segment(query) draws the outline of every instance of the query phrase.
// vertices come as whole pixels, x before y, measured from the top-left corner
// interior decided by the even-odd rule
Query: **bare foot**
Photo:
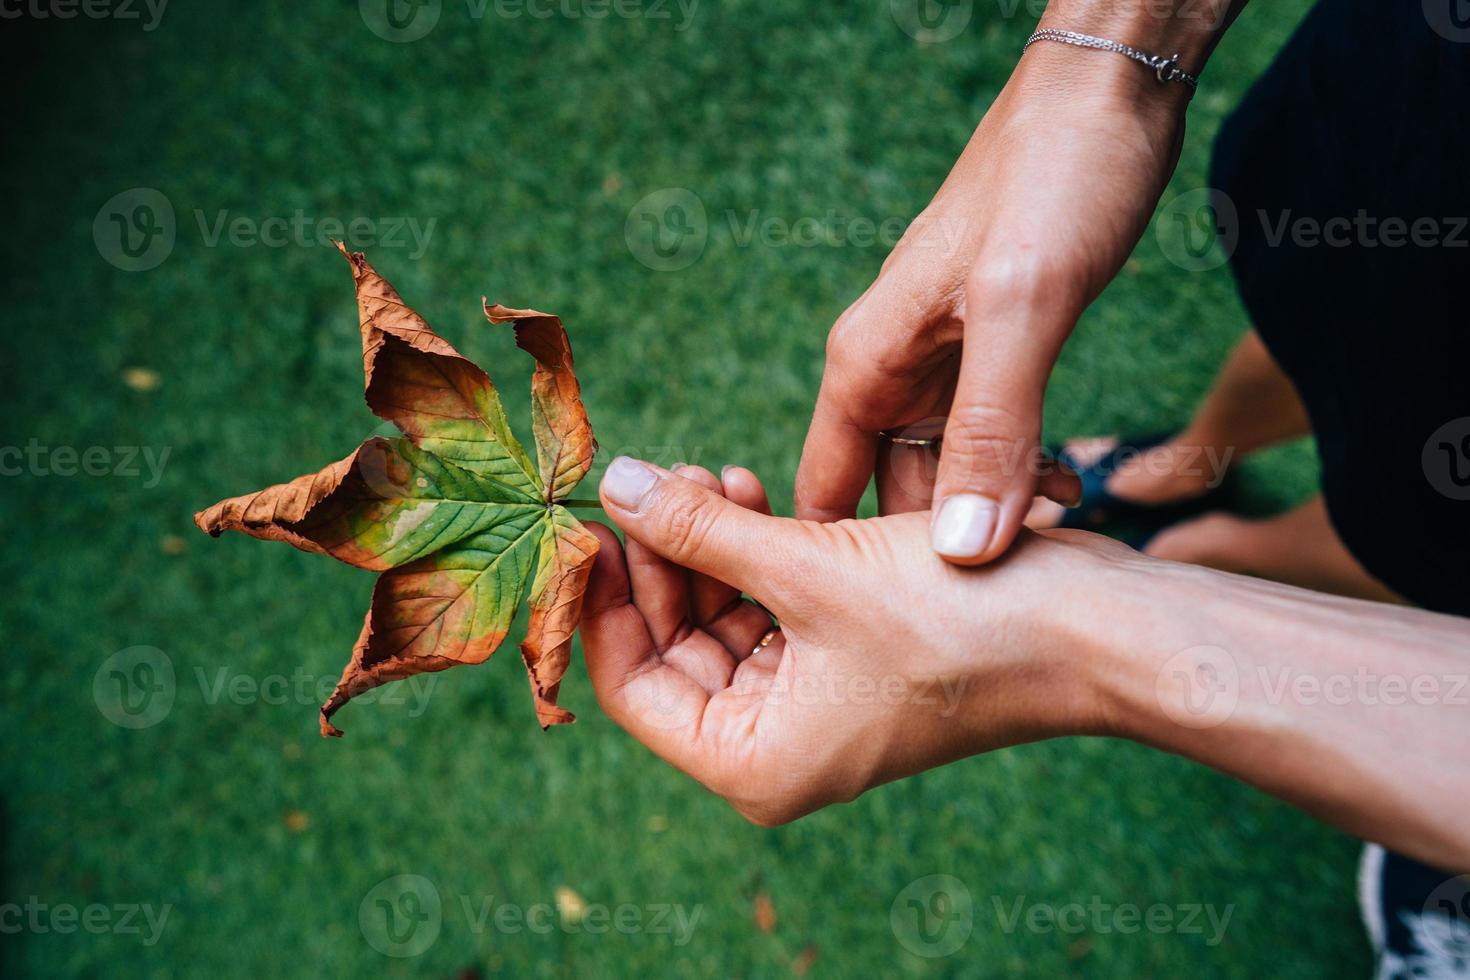
[[[1105,485],[1109,492],[1127,501],[1148,504],[1168,504],[1200,496],[1222,480],[1231,461],[1227,454],[1224,459],[1210,447],[1200,447],[1171,440],[1139,454],[1125,454],[1118,460],[1117,467],[1109,476]],[[1095,464],[1118,445],[1117,436],[1071,440],[1065,445],[1071,457],[1083,466]],[[1032,505],[1025,523],[1035,529],[1054,527],[1061,523],[1066,510],[1052,501],[1039,498]]]

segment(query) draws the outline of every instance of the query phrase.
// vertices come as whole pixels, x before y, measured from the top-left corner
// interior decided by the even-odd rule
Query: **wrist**
[[[1081,33],[1128,46],[1150,56],[1166,59],[1174,57],[1177,69],[1198,78],[1212,51],[1245,0],[1052,0],[1037,28]],[[1102,111],[1118,110],[1165,127],[1170,119],[1180,120],[1196,89],[1182,80],[1160,81],[1153,69],[1119,53],[1048,41],[1030,45],[1017,65],[1017,75],[1041,76],[1039,84],[1059,89],[1059,94],[1070,102],[1084,97]]]
[[[1032,534],[1024,544],[1046,553],[1046,560],[1029,563],[1037,578],[1013,598],[1016,616],[1030,625],[1026,656],[1048,666],[1056,710],[1047,719],[1056,734],[1114,736],[1177,751],[1176,736],[1195,722],[1194,714],[1209,711],[1191,677],[1181,682],[1181,652],[1196,651],[1205,660],[1228,639],[1224,622],[1211,611],[1212,576],[1193,567],[1150,559],[1122,546],[1096,538]]]
[[[1249,678],[1254,665],[1251,645],[1242,641],[1243,632],[1280,616],[1274,635],[1287,636],[1292,628],[1275,595],[1282,586],[1234,577],[1202,567],[1152,559],[1121,549],[1079,585],[1080,597],[1069,629],[1076,640],[1074,666],[1082,675],[1096,713],[1097,731],[1175,753],[1228,770],[1225,759],[1265,728],[1251,703]],[[1241,588],[1261,593],[1242,603]]]
[[[1196,74],[1203,68],[1216,43],[1244,4],[1244,0],[1051,0],[1037,27],[1074,31],[1095,35],[1165,57],[1178,53],[1182,70]]]
[[[975,659],[986,666],[971,687],[1003,698],[988,697],[972,712],[982,741],[998,727],[1005,731],[1005,745],[1065,736],[1117,734],[1112,714],[1113,695],[1108,669],[1096,660],[1098,625],[1106,621],[1115,600],[1110,593],[1113,559],[1091,544],[1023,531],[1006,555],[987,569],[983,588],[987,601],[980,608],[980,628],[970,634],[980,639]],[[996,682],[994,660],[1004,660],[1005,683]],[[995,747],[993,735],[976,752]]]

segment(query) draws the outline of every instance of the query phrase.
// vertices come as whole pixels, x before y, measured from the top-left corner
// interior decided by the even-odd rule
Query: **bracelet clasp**
[[[1151,61],[1151,66],[1155,68],[1156,77],[1160,83],[1167,83],[1179,79],[1183,73],[1178,67],[1179,61],[1179,56],[1177,53],[1166,59],[1161,56],[1155,56]]]

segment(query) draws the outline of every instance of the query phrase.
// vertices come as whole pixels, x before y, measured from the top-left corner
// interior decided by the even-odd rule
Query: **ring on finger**
[[[895,435],[885,430],[879,434],[891,443],[898,445],[919,446],[927,447],[939,444],[942,440],[942,435],[929,438],[912,438]]]

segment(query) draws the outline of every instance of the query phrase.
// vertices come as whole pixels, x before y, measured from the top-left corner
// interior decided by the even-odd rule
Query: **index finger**
[[[877,446],[877,432],[868,432],[851,422],[836,405],[828,387],[825,383],[820,392],[803,449],[795,486],[795,517],[826,523],[854,517],[859,503],[874,472]]]
[[[896,443],[885,438],[879,447],[876,476],[878,507],[880,516],[927,510],[931,508],[940,452],[940,443],[936,441],[925,445]]]
[[[600,547],[589,583],[580,629],[588,673],[600,705],[608,716],[654,752],[685,771],[697,775],[696,735],[709,702],[709,694],[699,683],[660,656],[643,615],[635,605],[622,547],[616,535],[603,525],[589,521],[588,527],[599,539]]]

